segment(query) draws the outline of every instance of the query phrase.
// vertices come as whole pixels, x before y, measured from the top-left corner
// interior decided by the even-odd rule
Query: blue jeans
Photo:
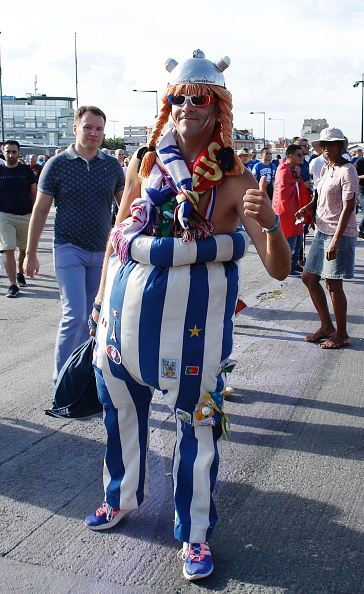
[[[361,186],[358,194],[361,207],[362,217],[362,218],[359,225],[359,229],[363,234],[364,232],[364,189],[363,187],[363,191],[361,191]]]
[[[60,370],[72,352],[90,336],[87,323],[88,317],[92,310],[92,305],[99,286],[103,261],[104,252],[91,252],[69,243],[68,244],[54,245],[54,266],[59,289],[62,308],[62,317],[59,326],[55,349],[55,361],[53,377],[55,383]]]
[[[303,243],[303,234],[295,236],[286,238],[291,250],[291,270],[295,270],[294,269],[298,262],[299,256]]]

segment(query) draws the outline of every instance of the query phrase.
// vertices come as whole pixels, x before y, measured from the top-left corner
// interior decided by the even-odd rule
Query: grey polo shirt
[[[70,243],[89,251],[104,251],[111,226],[111,211],[113,194],[124,189],[124,174],[117,159],[106,154],[98,149],[97,155],[88,161],[76,153],[74,145],[70,145],[66,151],[52,158],[46,163],[39,179],[38,188],[41,192],[54,197],[56,212],[54,230],[54,244],[61,244]]]

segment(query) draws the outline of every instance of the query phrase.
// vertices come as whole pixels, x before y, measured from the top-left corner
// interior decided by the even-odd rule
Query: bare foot
[[[305,340],[306,342],[315,343],[319,342],[322,340],[326,339],[330,339],[332,335],[333,335],[335,331],[334,328],[327,332],[321,328],[319,328],[315,333],[306,337]]]
[[[323,349],[337,349],[345,347],[350,345],[350,343],[347,335],[344,339],[344,337],[340,337],[335,332],[330,338],[321,344],[319,345]]]

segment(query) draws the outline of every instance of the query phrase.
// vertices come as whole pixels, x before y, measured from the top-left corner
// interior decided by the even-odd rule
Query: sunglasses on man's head
[[[177,95],[170,94],[168,97],[168,102],[172,105],[182,107],[185,103],[186,99],[188,99],[194,107],[204,107],[212,103],[217,103],[217,98],[206,94],[200,95],[189,96],[181,94]]]

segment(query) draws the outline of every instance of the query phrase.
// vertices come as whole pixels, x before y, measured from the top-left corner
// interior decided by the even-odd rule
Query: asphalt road
[[[252,246],[242,263],[241,295],[249,306],[236,320],[234,357],[239,361],[228,382],[232,390],[225,407],[231,419],[231,447],[223,442],[219,478],[215,493],[220,519],[210,543],[215,563],[214,574],[198,583],[187,583],[182,576],[182,561],[176,557],[180,546],[174,539],[171,470],[174,429],[173,417],[158,393],[153,406],[150,449],[151,497],[147,505],[127,517],[113,530],[99,534],[85,528],[83,518],[102,503],[102,471],[105,435],[101,417],[79,422],[45,417],[43,410],[51,405],[53,348],[61,310],[52,265],[52,213],[42,238],[40,252],[41,270],[16,299],[5,299],[8,280],[0,275],[0,379],[1,431],[0,435],[1,527],[0,591],[6,593],[99,594],[175,594],[211,592],[235,594],[359,594],[364,592],[363,410],[363,317],[364,241],[358,241],[355,279],[345,282],[351,347],[329,352],[302,340],[319,326],[306,289],[299,279],[273,280],[266,274]]]

